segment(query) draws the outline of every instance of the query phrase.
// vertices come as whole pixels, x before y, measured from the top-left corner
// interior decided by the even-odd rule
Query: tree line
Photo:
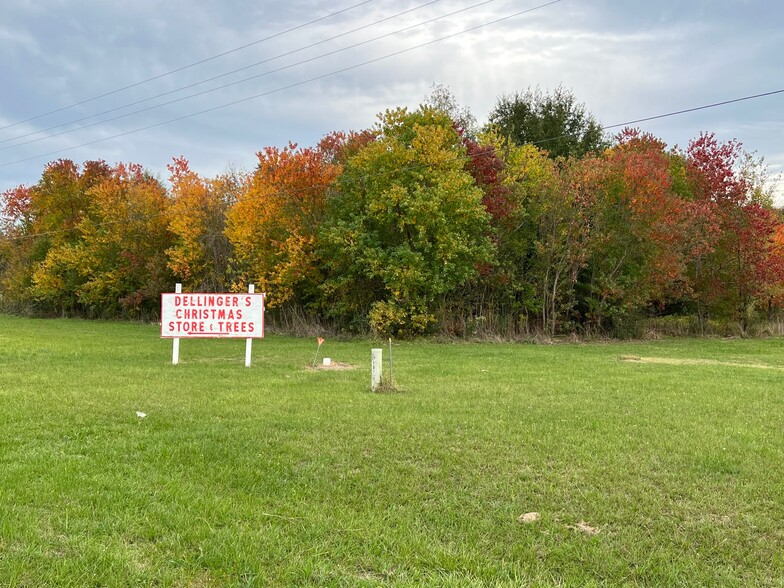
[[[359,132],[331,132],[315,146],[264,147],[253,172],[228,172],[209,179],[198,175],[183,157],[173,158],[167,185],[136,164],[57,160],[46,165],[37,183],[6,190],[0,202],[0,300],[5,311],[97,317],[155,318],[161,294],[181,281],[185,291],[241,291],[251,282],[267,294],[271,316],[294,314],[339,330],[407,336],[435,333],[465,336],[490,329],[500,334],[541,333],[552,335],[568,333],[633,334],[642,317],[669,317],[691,321],[702,329],[712,321],[731,322],[744,332],[756,321],[777,317],[784,303],[784,219],[766,189],[764,167],[735,141],[721,142],[711,133],[700,134],[681,150],[634,128],[606,138],[595,118],[563,88],[550,93],[532,90],[500,98],[482,128],[445,88],[436,88],[419,108],[386,110],[372,128]]]

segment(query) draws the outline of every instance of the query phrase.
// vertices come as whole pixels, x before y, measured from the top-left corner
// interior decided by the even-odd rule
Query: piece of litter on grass
[[[522,523],[531,523],[539,520],[541,516],[539,512],[528,512],[518,517],[518,521]]]
[[[148,415],[145,413],[140,411],[136,411],[136,416],[140,418],[144,418]]]
[[[581,521],[575,525],[567,525],[567,528],[589,535],[595,535],[601,532],[599,528],[592,527],[583,521]]]

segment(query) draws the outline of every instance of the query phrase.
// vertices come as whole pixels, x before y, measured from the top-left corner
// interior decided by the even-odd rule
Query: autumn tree
[[[488,216],[482,205],[482,192],[465,169],[465,150],[450,118],[443,112],[425,107],[410,113],[403,109],[388,111],[380,117],[376,140],[368,144],[346,163],[335,193],[329,202],[329,216],[323,232],[322,258],[328,277],[324,285],[324,294],[332,314],[342,318],[367,316],[371,327],[382,333],[410,335],[427,332],[435,321],[435,306],[438,300],[476,275],[478,264],[491,260],[491,246],[488,236]]]
[[[738,141],[721,142],[712,134],[703,134],[690,143],[684,154],[688,179],[693,195],[693,204],[701,229],[702,245],[692,259],[689,267],[691,284],[697,313],[703,326],[709,318],[732,318],[738,321],[744,331],[752,318],[759,298],[778,273],[776,256],[767,255],[774,240],[778,224],[771,209],[771,199],[764,187],[764,173],[759,169],[762,164],[747,155]]]
[[[30,285],[31,275],[29,265],[33,253],[34,241],[31,235],[33,219],[31,201],[31,189],[27,186],[21,185],[4,192],[0,197],[0,306],[7,309],[21,308]]]
[[[0,209],[0,230],[4,235],[11,236],[18,236],[28,234],[32,229],[33,218],[31,189],[29,186],[21,185],[4,192],[0,197],[2,206]]]
[[[764,301],[763,306],[768,320],[772,320],[777,313],[784,309],[784,216],[779,210],[776,215],[776,224],[773,235],[767,254],[771,256],[771,266],[774,279],[769,281],[762,297]]]
[[[167,214],[168,198],[164,186],[137,164],[118,164],[111,168],[110,176],[88,190],[91,201],[88,218],[79,224],[80,242],[66,252],[75,257],[77,268],[86,281],[76,291],[80,305],[91,315],[139,317],[148,317],[157,312],[160,293],[171,289],[173,277],[167,265],[166,250],[171,246],[173,239]]]
[[[29,189],[29,198],[24,225],[24,259],[14,280],[14,287],[9,290],[9,296],[19,301],[33,302],[40,310],[48,312],[80,312],[77,290],[85,280],[78,269],[78,250],[80,238],[79,225],[89,217],[90,201],[89,190],[110,175],[110,167],[104,161],[88,161],[82,167],[70,160],[61,159],[47,164],[38,182]]]
[[[376,139],[377,133],[372,128],[359,131],[348,131],[350,132],[337,131],[331,132],[326,135],[318,142],[317,149],[322,155],[326,162],[331,164],[342,165],[355,155],[366,145],[372,142]]]
[[[672,160],[665,143],[649,134],[628,128],[616,137],[616,144],[598,157],[587,157],[583,163],[586,184],[585,188],[591,199],[586,218],[590,231],[585,267],[580,276],[579,290],[581,309],[587,327],[592,330],[613,330],[616,334],[633,326],[640,312],[682,294],[684,289],[687,249],[684,232],[686,228],[685,203],[674,186],[672,174]]]
[[[575,269],[579,264],[584,248],[580,209],[575,200],[575,193],[565,179],[564,162],[557,163],[548,157],[546,152],[532,145],[507,144],[497,132],[489,131],[481,136],[479,142],[481,156],[472,158],[471,163],[478,185],[486,186],[483,202],[490,215],[493,239],[497,253],[497,262],[482,279],[486,297],[494,302],[498,312],[510,316],[515,325],[524,329],[542,329],[553,335],[565,326],[565,319],[574,301],[573,292]]]
[[[169,228],[176,237],[174,245],[167,250],[169,268],[188,291],[226,291],[231,285],[229,266],[232,250],[226,234],[227,212],[246,188],[247,179],[243,174],[230,172],[211,179],[204,179],[190,169],[188,162],[184,157],[178,157],[169,165],[171,188],[169,211]]]
[[[274,307],[290,301],[304,303],[316,296],[321,277],[316,251],[317,235],[326,212],[327,195],[341,168],[339,163],[346,141],[333,137],[317,148],[300,148],[294,143],[284,148],[268,147],[258,153],[259,164],[247,186],[239,195],[235,204],[229,209],[226,233],[234,249],[234,262],[237,273],[234,288],[241,288],[250,281],[268,293],[269,306]]]
[[[784,252],[780,249],[781,222],[776,213],[770,208],[758,202],[752,202],[742,207],[741,225],[738,227],[737,242],[734,259],[735,269],[738,275],[735,304],[742,333],[746,333],[760,311],[770,316],[775,299],[775,294],[784,282]]]
[[[154,312],[162,285],[171,281],[165,269],[165,249],[169,245],[165,214],[167,201],[165,189],[139,166],[118,164],[114,168],[99,160],[79,166],[68,160],[59,160],[46,166],[39,182],[29,188],[19,188],[4,197],[4,232],[13,238],[12,246],[6,246],[2,280],[4,297],[20,304],[32,304],[37,311],[69,314],[138,316],[143,312]]]
[[[47,164],[40,180],[32,187],[31,202],[31,211],[33,219],[33,230],[38,233],[52,233],[52,243],[57,243],[78,238],[78,232],[71,231],[87,216],[90,202],[88,191],[111,174],[110,166],[101,160],[85,162],[81,167],[69,159],[61,159]]]

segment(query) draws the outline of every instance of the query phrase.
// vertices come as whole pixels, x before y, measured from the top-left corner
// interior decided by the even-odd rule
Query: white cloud
[[[41,52],[38,43],[34,37],[25,31],[16,30],[12,30],[6,27],[0,26],[0,46],[4,47],[3,53],[9,53],[14,54],[20,49],[27,53],[34,54],[40,54]]]
[[[567,1],[372,64],[172,124],[61,153],[64,157],[138,161],[166,177],[165,165],[173,155],[185,154],[200,173],[218,173],[233,161],[252,168],[256,151],[265,145],[311,144],[328,131],[367,128],[375,123],[375,114],[387,108],[419,105],[434,81],[446,85],[483,121],[499,95],[538,85],[547,90],[563,83],[606,125],[772,89],[784,78],[779,52],[784,36],[778,26],[784,11],[778,2],[750,5],[733,1],[706,0],[621,3],[597,0],[587,3]],[[204,0],[161,2],[144,0],[124,5],[88,0],[76,12],[70,2],[42,0],[10,3],[0,27],[0,51],[14,52],[15,58],[0,60],[0,75],[11,90],[0,106],[0,126],[66,105],[204,59],[356,3],[350,0],[336,6],[313,0],[284,3],[237,1],[229,11],[224,3]],[[375,58],[517,12],[525,8],[513,0],[501,1],[386,39],[201,97],[0,154],[0,191],[22,178],[35,182],[47,158],[7,167],[3,163],[103,138],[299,82]],[[11,129],[0,129],[0,140],[119,105],[278,55],[418,5],[390,0],[378,0],[335,17],[118,94]],[[702,130],[715,131],[723,138],[737,137],[773,165],[781,167],[781,96],[643,124],[669,144],[684,144]],[[262,72],[471,5],[468,0],[439,4],[225,79]]]

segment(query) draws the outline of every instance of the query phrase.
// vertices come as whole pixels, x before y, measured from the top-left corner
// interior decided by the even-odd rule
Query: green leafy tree
[[[568,329],[568,317],[575,304],[575,285],[578,272],[585,260],[588,232],[584,205],[586,195],[582,189],[580,161],[552,161],[543,150],[531,145],[509,145],[503,150],[505,157],[502,184],[509,190],[509,211],[495,221],[499,254],[500,294],[512,302],[511,309],[523,315],[527,325],[537,326],[552,335]],[[496,135],[489,134],[486,139],[500,145],[502,140]]]
[[[520,145],[530,143],[548,151],[551,157],[580,157],[591,152],[598,152],[607,145],[602,128],[594,116],[587,111],[585,105],[577,101],[575,97],[569,90],[559,87],[551,93],[544,93],[538,88],[499,97],[489,116],[490,124],[496,126],[502,136],[510,142]]]
[[[486,282],[493,286],[493,295],[505,313],[510,313],[518,330],[540,329],[550,335],[573,330],[572,313],[577,303],[575,288],[579,272],[585,263],[590,226],[588,222],[586,202],[590,199],[584,187],[582,159],[565,155],[582,155],[585,151],[573,137],[564,137],[565,112],[575,108],[573,96],[559,89],[553,96],[544,97],[539,91],[501,98],[491,116],[491,123],[479,139],[481,144],[494,150],[504,161],[493,191],[487,191],[486,203],[492,214],[495,239],[498,251],[498,264]],[[537,142],[557,136],[558,142]],[[586,118],[584,111],[580,106],[578,116]]]
[[[465,149],[451,119],[442,111],[425,107],[410,113],[403,109],[388,111],[380,117],[377,139],[348,160],[339,179],[336,193],[329,201],[329,216],[324,228],[321,255],[328,277],[323,287],[329,311],[340,318],[367,316],[372,328],[381,334],[414,335],[427,332],[435,322],[435,306],[438,301],[477,275],[477,266],[492,258],[488,216],[482,204],[483,193],[465,167]]]

